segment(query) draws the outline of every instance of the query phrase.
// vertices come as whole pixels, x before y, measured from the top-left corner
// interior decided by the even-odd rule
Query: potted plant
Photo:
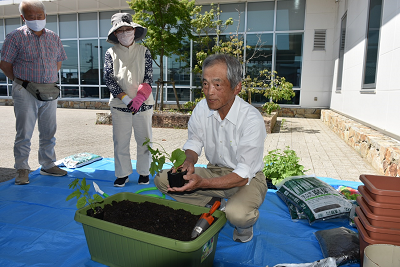
[[[264,165],[263,172],[267,180],[268,188],[277,189],[275,185],[287,177],[292,176],[297,176],[302,175],[309,170],[304,170],[304,166],[299,163],[299,158],[294,150],[291,150],[289,146],[286,146],[286,150],[277,149],[269,151],[267,155],[263,157]]]
[[[98,194],[89,195],[90,185],[86,184],[86,180],[84,177],[81,182],[76,178],[68,187],[74,191],[67,197],[67,201],[76,197],[78,209],[75,214],[75,221],[82,223],[91,258],[93,260],[109,266],[212,266],[217,244],[218,235],[220,230],[226,223],[225,213],[218,210],[213,213],[213,217],[218,218],[209,228],[196,238],[188,241],[181,241],[154,233],[150,233],[121,225],[116,222],[106,221],[96,215],[104,211],[114,214],[110,209],[115,205],[128,201],[138,205],[143,205],[159,206],[158,211],[150,217],[159,216],[161,211],[169,210],[169,215],[164,217],[172,217],[171,221],[176,224],[177,213],[190,212],[191,216],[200,218],[201,214],[209,212],[208,208],[155,197],[128,192],[117,193],[104,199]],[[154,219],[154,228],[158,228],[159,222],[162,218]],[[126,213],[122,214],[126,217],[132,216]],[[183,226],[176,231],[183,230]],[[137,213],[132,215],[138,217]]]
[[[150,173],[153,175],[160,172],[163,168],[163,165],[166,163],[173,167],[168,171],[168,179],[170,187],[182,187],[186,181],[183,177],[187,172],[185,171],[181,171],[180,167],[184,162],[186,158],[185,152],[179,148],[174,150],[171,154],[167,153],[161,144],[156,142],[152,142],[147,138],[143,145],[146,145],[152,156],[152,160],[150,168]],[[151,144],[156,144],[160,146],[161,150],[157,148],[156,150],[152,148]],[[166,158],[170,161],[171,162],[166,162]]]
[[[91,184],[86,184],[86,180],[87,179],[83,178],[80,183],[78,178],[77,177],[74,181],[69,184],[69,188],[72,189],[76,189],[67,197],[66,201],[68,201],[76,197],[77,201],[76,208],[80,209],[88,205],[91,208],[87,210],[87,215],[92,217],[101,218],[102,210],[97,204],[103,202],[103,198],[99,195],[94,193],[92,197],[89,193],[90,185]]]

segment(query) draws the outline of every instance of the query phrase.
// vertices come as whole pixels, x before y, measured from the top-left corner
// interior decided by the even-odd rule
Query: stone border
[[[168,128],[183,129],[187,129],[187,125],[191,115],[190,114],[170,113],[167,112],[163,113],[155,112],[152,118],[153,122],[152,127],[159,128]],[[267,133],[271,133],[275,125],[278,116],[276,111],[269,116],[263,116],[264,120],[265,126]],[[96,113],[96,124],[103,124],[112,125],[112,118],[111,113]]]
[[[389,137],[373,129],[330,110],[321,110],[321,120],[333,131],[365,159],[380,173],[387,176],[400,176],[400,142]]]

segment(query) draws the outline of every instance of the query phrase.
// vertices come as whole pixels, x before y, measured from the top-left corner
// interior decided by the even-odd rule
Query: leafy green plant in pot
[[[286,150],[277,149],[269,151],[267,155],[263,158],[264,164],[263,172],[266,177],[268,186],[272,189],[276,189],[275,185],[287,177],[294,176],[304,175],[307,170],[304,170],[304,166],[299,163],[300,158],[296,154],[295,150],[291,150],[289,146],[286,146]]]
[[[75,189],[66,199],[66,202],[76,197],[77,201],[76,208],[80,209],[88,205],[91,207],[87,212],[87,215],[93,217],[98,218],[102,218],[103,211],[101,207],[96,204],[103,202],[103,198],[97,194],[89,195],[90,184],[86,184],[86,180],[84,177],[81,181],[77,178],[69,184],[69,189]]]
[[[182,172],[180,168],[186,159],[186,155],[184,151],[180,149],[176,149],[170,154],[166,152],[162,145],[156,142],[152,142],[147,138],[143,145],[146,145],[152,156],[152,162],[149,169],[151,174],[154,175],[162,170],[164,164],[166,163],[172,166],[171,170],[168,171],[168,179],[170,187],[182,187],[186,181],[183,177],[187,172],[186,171]],[[161,147],[161,151],[159,148],[155,149],[151,148],[151,144],[155,144]],[[171,162],[166,162],[166,157],[169,161]],[[177,172],[173,172],[174,169]]]

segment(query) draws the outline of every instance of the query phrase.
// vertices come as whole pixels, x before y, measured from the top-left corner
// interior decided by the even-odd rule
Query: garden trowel
[[[213,223],[214,219],[215,218],[211,215],[213,214],[215,210],[217,210],[221,203],[220,201],[215,201],[215,202],[208,213],[203,213],[198,221],[195,226],[190,237],[195,238],[197,237],[207,229],[208,229],[211,224]]]
[[[109,197],[109,195],[103,192],[95,182],[93,182],[93,184],[95,191],[105,197]]]

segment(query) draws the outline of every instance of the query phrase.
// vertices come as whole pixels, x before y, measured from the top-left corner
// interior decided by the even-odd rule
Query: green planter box
[[[75,220],[82,223],[87,241],[92,260],[96,261],[109,266],[169,266],[212,266],[215,254],[218,236],[220,229],[226,224],[226,218],[225,213],[218,210],[212,214],[219,219],[200,236],[193,241],[185,242],[148,233],[90,217],[86,215],[86,211],[90,208],[86,207],[76,211],[75,216]],[[105,199],[101,206],[109,204],[113,201],[129,200],[135,202],[143,202],[147,201],[167,206],[176,209],[183,209],[197,215],[210,211],[207,208],[149,196],[126,192],[116,194]]]

